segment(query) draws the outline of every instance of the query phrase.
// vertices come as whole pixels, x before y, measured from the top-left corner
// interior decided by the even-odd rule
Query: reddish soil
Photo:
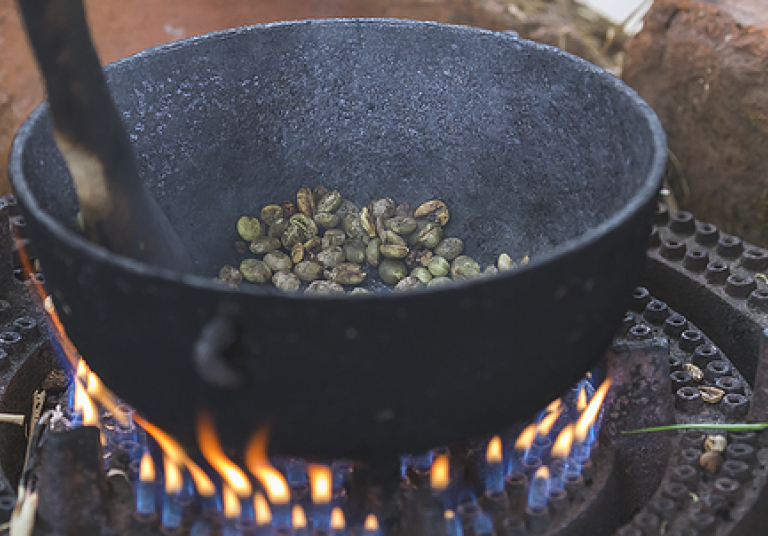
[[[105,64],[143,49],[177,39],[221,29],[277,20],[340,17],[385,17],[406,18],[474,25],[496,30],[506,29],[494,14],[479,7],[474,0],[220,0],[214,3],[207,0],[134,0],[128,3],[116,0],[86,0],[86,8],[96,46]],[[8,151],[14,133],[33,108],[43,100],[43,90],[17,14],[14,0],[0,0],[0,194],[9,191],[5,170]]]
[[[670,151],[675,157],[669,182],[681,207],[694,213],[698,219],[716,224],[725,231],[757,245],[768,246],[768,155],[764,149],[768,144],[768,90],[766,86],[768,67],[768,17],[763,0],[657,0],[647,15],[644,28],[628,45],[624,78],[656,111],[667,133]]]

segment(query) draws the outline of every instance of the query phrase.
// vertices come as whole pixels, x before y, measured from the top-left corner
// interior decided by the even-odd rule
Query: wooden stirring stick
[[[163,267],[185,270],[191,269],[191,260],[165,215],[139,178],[131,144],[110,93],[88,30],[82,0],[18,0],[24,23],[46,85],[56,142],[70,170],[84,222],[85,235],[91,241],[116,253]]]

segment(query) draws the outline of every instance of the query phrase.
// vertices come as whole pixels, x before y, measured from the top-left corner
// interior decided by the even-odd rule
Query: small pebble
[[[272,278],[272,282],[276,288],[283,291],[292,292],[299,290],[301,283],[300,279],[294,274],[290,272],[276,272]]]
[[[265,255],[263,260],[271,270],[275,272],[292,270],[293,264],[289,256],[281,251],[273,251]]]
[[[346,239],[345,231],[338,229],[329,229],[324,233],[322,240],[322,248],[327,249],[332,247],[341,246],[345,243]]]
[[[330,281],[321,280],[313,282],[306,288],[305,293],[310,294],[344,294],[344,290],[342,286]]]
[[[449,261],[451,261],[461,254],[464,248],[464,244],[463,241],[457,238],[445,238],[434,248],[434,254],[442,257]]]
[[[242,239],[247,242],[251,242],[262,234],[262,227],[258,219],[244,216],[237,221],[237,230]]]
[[[380,247],[380,252],[384,257],[392,259],[402,259],[408,254],[409,250],[407,246],[391,244],[385,244]]]
[[[480,274],[481,270],[480,265],[475,260],[468,256],[460,255],[453,260],[450,271],[451,275],[454,280],[464,280],[469,279]]]
[[[310,282],[319,278],[323,271],[323,266],[316,261],[304,260],[294,266],[293,271],[296,276],[301,280],[306,282]]]
[[[698,383],[703,381],[704,377],[703,373],[699,367],[691,363],[686,363],[683,367],[685,371],[687,371],[691,376],[694,382]]]
[[[439,276],[441,277],[436,277],[431,280],[426,286],[430,288],[435,287],[440,287],[454,284],[453,282],[449,277],[443,276]]]
[[[704,443],[704,447],[706,451],[721,452],[725,450],[727,446],[727,438],[723,435],[718,434],[716,435],[708,435]]]
[[[281,208],[277,205],[268,205],[261,209],[260,215],[261,219],[267,226],[271,226],[279,219],[283,219],[283,212]]]
[[[340,219],[338,215],[325,212],[320,212],[314,215],[314,219],[315,223],[320,227],[327,229],[335,228],[340,223]]]
[[[415,219],[409,217],[405,217],[395,216],[389,220],[389,229],[399,235],[407,235],[413,232],[417,228],[417,223]]]
[[[723,458],[719,452],[709,451],[702,454],[699,461],[701,467],[711,474],[717,474],[722,467],[723,463]]]
[[[278,250],[281,246],[281,241],[277,238],[266,236],[257,237],[251,244],[249,248],[252,253],[259,254],[267,253]]]
[[[353,241],[355,242],[347,243],[343,246],[343,250],[347,261],[352,262],[357,264],[361,264],[365,261],[366,255],[366,247],[364,243],[357,241]]]
[[[433,277],[430,271],[426,267],[417,266],[411,270],[410,276],[416,277],[425,285],[431,281]]]
[[[374,267],[378,267],[380,259],[380,246],[381,242],[379,238],[373,238],[368,244],[366,248],[366,261],[368,265]]]
[[[361,283],[366,279],[366,274],[361,271],[361,267],[358,265],[353,263],[343,262],[333,268],[328,275],[328,279],[336,283],[343,285],[356,285]]]
[[[400,280],[395,286],[395,291],[405,291],[426,286],[419,278],[414,276],[409,276]]]
[[[380,277],[384,283],[394,286],[407,276],[408,272],[405,263],[400,260],[392,259],[383,259],[380,264],[378,271]]]
[[[426,267],[435,278],[446,276],[450,271],[450,265],[448,261],[444,258],[440,256],[434,255],[429,261]]]
[[[721,389],[715,387],[705,386],[699,386],[698,388],[700,392],[702,400],[707,403],[715,404],[721,401],[725,395],[725,391]]]
[[[370,213],[373,218],[390,218],[395,214],[396,208],[395,202],[390,198],[376,198],[368,206]]]
[[[232,285],[239,285],[242,281],[243,277],[241,272],[236,268],[229,265],[224,265],[220,270],[218,278],[223,282]]]
[[[317,261],[321,263],[326,268],[333,268],[346,261],[346,257],[342,247],[334,246],[323,250],[317,254]]]
[[[240,265],[240,271],[245,279],[250,282],[262,284],[272,280],[272,271],[266,262],[256,259],[244,259]]]
[[[317,212],[328,212],[330,213],[336,211],[342,203],[342,199],[341,195],[338,190],[334,190],[327,193],[320,198],[315,207]]]
[[[509,271],[514,269],[517,267],[516,263],[512,260],[510,256],[505,253],[499,255],[497,262],[497,266],[499,271]]]

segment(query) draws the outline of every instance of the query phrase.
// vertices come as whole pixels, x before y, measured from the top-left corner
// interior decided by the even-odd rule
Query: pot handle
[[[204,327],[195,343],[193,351],[193,360],[195,369],[199,377],[211,386],[231,390],[237,389],[243,382],[245,376],[234,364],[232,359],[240,339],[240,328],[238,318],[239,309],[234,305],[228,304],[222,306],[219,311]]]

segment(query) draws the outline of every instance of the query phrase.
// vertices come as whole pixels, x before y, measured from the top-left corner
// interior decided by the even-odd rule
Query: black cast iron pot
[[[185,441],[193,441],[196,409],[210,408],[225,443],[239,448],[260,425],[271,421],[273,447],[283,453],[313,456],[369,456],[419,450],[489,431],[526,416],[558,396],[603,355],[642,270],[650,218],[666,157],[665,136],[651,109],[617,78],[562,51],[500,33],[431,23],[383,20],[339,20],[278,23],[215,33],[148,50],[107,67],[110,86],[133,141],[140,173],[196,261],[196,275],[164,270],[115,255],[84,240],[76,230],[74,189],[53,143],[45,104],[36,110],[17,133],[9,171],[51,293],[71,339],[108,386],[160,426]],[[278,294],[263,286],[231,291],[210,281],[222,265],[240,263],[233,246],[236,219],[267,204],[293,198],[300,186],[336,188],[359,204],[384,195],[415,206],[434,197],[445,201],[453,214],[446,233],[466,240],[466,252],[486,266],[504,251],[517,259],[530,254],[531,265],[511,273],[456,284],[441,290],[335,297]]]

